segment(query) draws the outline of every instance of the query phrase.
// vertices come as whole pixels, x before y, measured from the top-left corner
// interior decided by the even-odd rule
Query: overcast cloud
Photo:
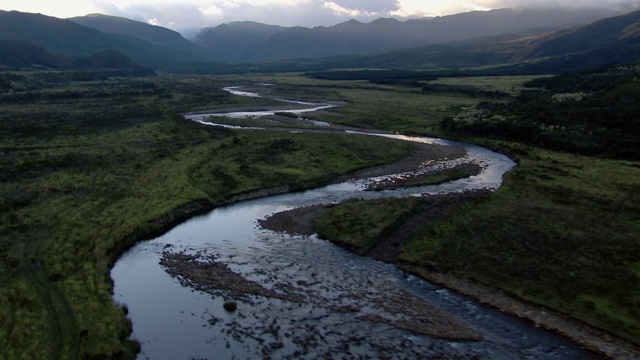
[[[523,0],[341,0],[66,0],[62,2],[35,0],[0,0],[0,9],[41,13],[62,18],[97,13],[120,16],[166,27],[179,31],[188,36],[192,35],[199,29],[228,22],[247,20],[286,26],[330,26],[353,18],[364,22],[368,22],[380,17],[413,18],[445,15],[475,10],[484,10],[508,7],[546,7],[551,6],[574,7],[604,7],[630,10],[640,8],[636,1],[624,0],[543,0],[539,1]]]

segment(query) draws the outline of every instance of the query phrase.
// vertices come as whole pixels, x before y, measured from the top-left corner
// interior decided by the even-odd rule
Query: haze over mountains
[[[422,69],[467,67],[531,61],[574,61],[576,57],[595,56],[589,63],[600,64],[605,53],[614,61],[637,57],[640,26],[638,11],[618,16],[609,10],[528,9],[524,10],[502,9],[489,11],[478,11],[449,16],[401,21],[383,18],[367,23],[352,20],[330,27],[285,27],[249,22],[235,22],[204,29],[191,42],[172,30],[118,17],[95,14],[68,19],[60,19],[37,14],[0,11],[0,66],[25,67],[33,65],[56,68],[91,66],[134,67],[133,63],[155,69],[175,67],[180,64],[278,61],[287,59],[341,56],[341,62],[333,60],[326,63],[344,66],[396,67]],[[99,52],[101,61],[88,61]]]
[[[217,27],[205,29],[198,34],[194,42],[201,46],[216,50],[228,59],[244,61],[257,61],[304,57],[330,56],[362,53],[449,42],[505,33],[522,35],[540,33],[580,24],[586,24],[601,18],[614,15],[614,12],[601,9],[572,10],[564,9],[531,9],[523,10],[502,9],[489,11],[477,11],[448,16],[410,20],[402,22],[395,19],[383,18],[367,23],[352,20],[330,27],[293,27],[289,28],[269,27],[254,23],[241,22],[221,25]],[[241,43],[248,44],[243,48],[228,45]]]

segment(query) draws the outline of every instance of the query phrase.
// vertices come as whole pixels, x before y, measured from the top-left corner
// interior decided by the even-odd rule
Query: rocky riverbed
[[[214,315],[208,320],[211,325],[223,326],[225,333],[237,341],[259,347],[259,352],[266,358],[273,356],[294,358],[305,355],[335,357],[360,354],[362,358],[387,354],[389,358],[443,357],[450,358],[475,358],[474,352],[464,348],[452,351],[446,343],[424,339],[445,339],[449,341],[473,342],[482,340],[482,336],[458,317],[390,283],[382,283],[370,279],[367,283],[339,278],[349,275],[338,271],[328,282],[326,274],[312,273],[310,278],[295,278],[306,271],[295,271],[300,264],[288,264],[286,272],[269,270],[263,267],[241,266],[242,270],[228,264],[229,260],[214,251],[190,251],[166,245],[160,263],[167,273],[179,280],[181,285],[238,303],[238,315],[232,322],[224,322]],[[414,170],[439,159],[451,159],[465,156],[465,151],[459,148],[429,144],[416,144],[416,151],[397,163],[363,170],[336,180],[336,182]],[[282,230],[298,234],[310,234],[312,230],[311,221],[317,210],[323,210],[323,206],[299,209],[288,218],[289,222],[272,218],[272,224]],[[422,346],[416,346],[416,340],[407,340],[406,331],[420,337],[424,336]],[[287,353],[283,350],[286,346],[299,349],[292,353]],[[394,333],[383,329],[396,329]],[[297,228],[296,223],[303,227]]]
[[[218,255],[214,253],[200,252],[192,254],[175,252],[170,248],[164,251],[161,261],[167,272],[178,278],[183,285],[237,303],[237,315],[234,320],[223,323],[222,319],[213,316],[208,320],[212,324],[224,325],[223,331],[238,342],[256,344],[262,357],[280,356],[294,358],[301,356],[337,357],[360,353],[363,358],[377,354],[397,358],[424,358],[438,356],[469,358],[473,355],[466,351],[451,351],[442,343],[432,342],[427,346],[409,346],[413,341],[397,335],[405,331],[413,335],[464,342],[482,340],[482,336],[457,317],[408,292],[389,284],[385,285],[372,283],[367,286],[355,286],[349,282],[333,282],[325,285],[320,279],[295,279],[276,272],[270,273],[258,268],[242,273],[217,260]],[[298,349],[289,354],[283,353],[285,347]],[[250,278],[262,278],[259,283]],[[377,329],[372,332],[364,329]]]
[[[386,355],[391,358],[467,358],[484,357],[472,346],[453,351],[443,342],[426,341],[419,346],[411,345],[399,333],[407,331],[422,339],[436,338],[465,343],[481,341],[484,337],[458,317],[400,288],[374,280],[368,284],[355,286],[353,281],[339,278],[349,275],[343,274],[327,278],[326,274],[312,273],[310,278],[301,278],[296,275],[305,273],[304,264],[288,264],[271,269],[249,266],[244,262],[234,264],[214,251],[186,251],[167,246],[162,254],[161,265],[185,286],[238,304],[237,314],[231,322],[212,315],[208,320],[236,341],[253,347],[265,357],[297,358],[301,356],[330,357],[358,354],[363,358]],[[395,264],[407,272],[468,295],[508,313],[534,321],[536,325],[560,332],[586,348],[612,358],[633,358],[633,349],[626,349],[614,339],[574,320],[513,298],[502,292],[469,280],[432,272],[411,265],[397,262],[401,247],[410,240],[420,225],[446,215],[458,207],[488,192],[480,190],[459,193],[424,196],[421,210],[406,218],[402,225],[362,248],[356,249],[356,253]],[[440,158],[459,158],[465,155],[462,149],[418,143],[413,154],[394,164],[360,171],[338,180],[344,181],[415,170]],[[261,227],[295,236],[300,235],[310,236],[314,233],[313,218],[333,205],[315,205],[273,214],[259,221]],[[398,333],[394,335],[377,329],[392,328]],[[297,350],[291,352],[284,351],[292,348]]]
[[[133,337],[142,340],[142,357],[153,358],[271,358],[294,359],[302,358],[363,359],[371,358],[408,359],[423,358],[472,359],[479,358],[592,359],[593,355],[576,347],[563,338],[486,307],[439,286],[419,280],[412,272],[426,279],[430,274],[397,262],[398,250],[412,235],[397,233],[392,237],[378,239],[360,252],[406,268],[404,272],[390,264],[354,255],[315,237],[295,235],[313,233],[312,221],[317,211],[323,211],[323,205],[300,207],[309,204],[331,204],[351,198],[357,193],[372,198],[373,191],[364,192],[360,179],[432,168],[441,161],[465,157],[465,148],[483,169],[482,174],[471,181],[446,183],[427,193],[456,193],[427,197],[435,209],[418,214],[412,221],[428,221],[500,184],[502,175],[514,165],[510,159],[473,145],[426,139],[417,141],[415,153],[395,164],[364,170],[336,180],[336,184],[308,192],[282,195],[230,205],[188,222],[145,244],[137,245],[123,256],[113,270],[115,299],[127,304],[134,326]],[[246,194],[232,202],[287,192],[287,187]],[[292,207],[294,211],[272,216],[258,226],[256,220]],[[405,196],[416,196],[415,190],[400,191]]]
[[[370,257],[394,264],[407,272],[471,297],[488,306],[494,307],[506,313],[529,320],[537,326],[558,332],[576,342],[579,346],[611,359],[640,359],[639,348],[606,332],[589,326],[583,322],[548,308],[523,301],[503,291],[454,274],[446,274],[399,261],[402,246],[409,242],[417,230],[429,222],[447,215],[452,211],[479,196],[484,196],[489,192],[483,191],[468,192],[426,196],[422,198],[423,204],[418,211],[407,217],[391,231],[369,242],[366,246],[355,248],[349,244],[335,243],[361,255]],[[270,230],[292,234],[310,235],[314,233],[313,221],[315,217],[330,207],[326,206],[318,206],[302,207],[274,214],[260,221],[260,225]]]

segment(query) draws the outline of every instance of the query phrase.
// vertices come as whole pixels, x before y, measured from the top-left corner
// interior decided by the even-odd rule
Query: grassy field
[[[469,109],[482,101],[496,101],[486,94],[492,92],[516,95],[525,88],[524,83],[536,77],[530,76],[479,77],[467,78],[443,78],[431,81],[419,81],[422,86],[406,86],[399,84],[380,84],[362,80],[349,80],[333,81],[313,78],[296,73],[260,75],[256,79],[264,83],[278,83],[282,96],[312,101],[335,101],[348,103],[335,109],[310,115],[312,119],[365,128],[383,129],[405,133],[444,136],[439,124],[443,119],[460,113],[462,109]],[[427,89],[431,85],[437,85],[439,90],[435,91]],[[469,88],[477,90],[476,94],[468,93]]]
[[[248,106],[259,107],[273,102],[267,99],[238,98],[219,90],[225,83],[213,78],[205,79],[163,78],[80,81],[67,79],[64,74],[47,82],[40,81],[42,74],[24,74],[17,86],[23,91],[0,95],[1,133],[0,162],[0,359],[26,359],[131,357],[137,344],[126,341],[131,326],[125,317],[126,309],[118,308],[111,300],[110,266],[119,253],[146,235],[162,229],[161,219],[181,218],[224,202],[235,194],[281,185],[299,188],[317,186],[335,176],[361,168],[394,160],[411,151],[407,145],[379,138],[324,134],[299,134],[246,131],[238,132],[202,126],[184,120],[177,112],[209,108]]]
[[[314,227],[319,230],[318,235],[322,238],[331,240],[352,249],[359,249],[365,246],[368,241],[377,237],[396,223],[405,215],[413,210],[418,200],[412,199],[380,199],[367,201],[363,200],[352,200],[342,203],[317,217],[314,222]]]
[[[637,238],[640,233],[640,165],[634,162],[607,160],[527,148],[518,156],[519,166],[508,175],[504,186],[496,193],[460,210],[446,219],[425,228],[419,237],[405,249],[403,260],[444,271],[452,271],[501,288],[524,299],[545,305],[569,314],[634,342],[640,339],[640,243]]]
[[[539,76],[494,76],[484,77],[460,77],[442,78],[429,82],[435,84],[472,86],[481,90],[490,91],[498,91],[507,93],[514,96],[524,89],[523,85],[525,82],[541,77]]]

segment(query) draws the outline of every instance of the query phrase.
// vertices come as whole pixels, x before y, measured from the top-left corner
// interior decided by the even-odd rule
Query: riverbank
[[[463,193],[428,196],[422,198],[423,204],[418,211],[402,219],[400,224],[396,224],[390,232],[386,232],[364,246],[355,247],[349,243],[333,242],[362,256],[367,256],[394,264],[402,270],[426,280],[470,297],[487,306],[493,307],[501,311],[533,322],[536,326],[554,331],[570,339],[583,348],[611,359],[640,359],[640,348],[609,333],[593,327],[581,321],[549,308],[524,301],[500,289],[454,274],[444,273],[399,260],[402,248],[424,224],[439,218],[479,197],[487,195],[485,191]],[[273,214],[259,223],[266,229],[293,234],[310,235],[316,232],[313,224],[316,217],[330,210],[330,206],[310,206]],[[402,161],[394,165],[401,169],[404,165]],[[367,177],[365,172],[353,176]],[[372,169],[374,174],[381,169]]]
[[[295,319],[301,309],[313,309],[340,318],[341,327],[363,322],[366,328],[390,326],[396,329],[409,331],[419,335],[451,341],[475,342],[482,340],[482,336],[452,312],[438,308],[429,302],[389,284],[382,285],[381,291],[371,291],[369,286],[358,288],[340,281],[326,285],[336,292],[345,292],[339,297],[324,295],[326,281],[313,274],[303,280],[292,281],[292,277],[303,273],[294,269],[297,264],[288,264],[294,268],[281,279],[277,273],[261,267],[251,270],[238,271],[238,264],[227,266],[224,255],[215,250],[198,250],[176,246],[170,243],[163,248],[160,263],[166,272],[178,279],[183,286],[205,292],[229,301],[237,301],[243,318],[224,322],[221,315],[213,315],[207,320],[211,326],[218,324],[232,337],[244,343],[255,341],[261,344],[275,344],[274,347],[261,345],[260,351],[264,354],[277,354],[281,347],[281,342],[291,337],[304,353],[312,354],[325,348],[314,343],[324,338],[323,332],[336,331],[334,327],[321,324],[300,328],[283,325],[279,332],[263,332],[252,324],[266,321],[263,312],[273,312],[283,305],[286,313],[277,315],[279,324],[288,324],[288,315]],[[340,180],[394,173],[416,169],[427,157],[432,161],[462,157],[466,154],[463,149],[437,145],[415,143],[415,152],[393,164],[366,169],[344,176]],[[338,349],[348,349],[356,341],[365,348],[381,346],[376,342],[364,338],[355,341],[353,337],[338,336],[336,341]],[[394,340],[385,339],[384,351],[391,353],[406,352],[406,341]],[[422,347],[410,351],[425,351],[420,357],[436,354],[446,357],[452,353],[443,345],[443,350],[438,350],[438,344],[433,347]],[[253,280],[265,277],[269,279],[266,286]],[[243,257],[234,251],[231,258]],[[306,321],[307,315],[293,322]],[[278,263],[276,259],[269,258],[268,263]],[[263,195],[274,194],[272,190]],[[279,300],[286,301],[277,306]],[[260,195],[253,192],[253,197]]]
[[[554,330],[572,339],[583,347],[612,358],[632,358],[637,355],[633,348],[622,350],[628,344],[622,340],[617,344],[615,339],[602,332],[598,332],[581,322],[571,323],[564,320],[572,320],[558,313],[551,316],[552,311],[532,305],[490,287],[486,287],[472,281],[454,276],[442,274],[417,267],[413,264],[398,262],[402,247],[410,241],[417,230],[425,223],[443,216],[478,197],[483,196],[486,191],[475,191],[459,194],[442,195],[426,197],[419,211],[404,219],[402,225],[396,226],[394,231],[381,236],[361,247],[356,247],[346,243],[338,244],[360,254],[395,264],[404,270],[477,299],[481,302],[517,316],[533,321],[536,325]],[[393,164],[364,170],[338,178],[336,182],[365,178],[414,170],[426,161],[434,161],[438,159],[454,159],[465,155],[462,149],[426,145],[418,146],[413,155]],[[329,210],[328,206],[310,206],[276,214],[260,222],[262,226],[269,229],[294,234],[309,235],[314,233],[313,220],[320,214]],[[500,301],[492,301],[499,297],[495,294],[501,294]],[[583,331],[585,328],[592,331]]]

